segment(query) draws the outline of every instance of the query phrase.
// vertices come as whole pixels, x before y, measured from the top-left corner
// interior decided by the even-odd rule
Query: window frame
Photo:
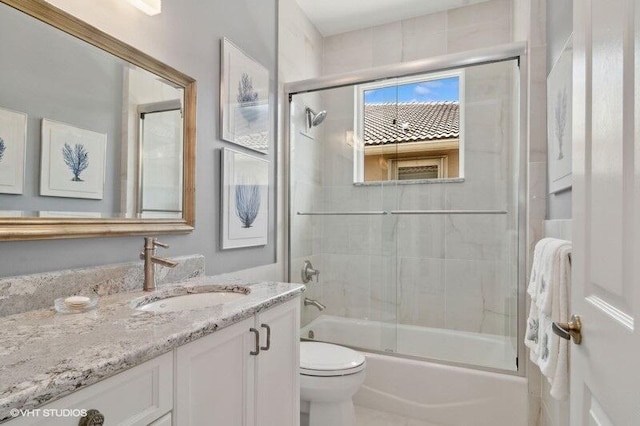
[[[459,133],[458,142],[459,168],[458,177],[452,179],[456,181],[463,181],[465,176],[465,107],[465,69],[461,68],[441,72],[420,74],[404,77],[387,79],[354,86],[354,124],[353,145],[354,171],[353,180],[356,185],[378,184],[383,182],[424,183],[445,180],[452,180],[448,178],[426,179],[420,179],[412,181],[401,181],[397,180],[383,181],[364,181],[365,171],[364,163],[365,156],[364,133],[364,92],[384,88],[456,77],[458,78],[459,94]]]

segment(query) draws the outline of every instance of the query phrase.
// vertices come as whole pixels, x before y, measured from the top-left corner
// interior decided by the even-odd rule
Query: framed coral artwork
[[[246,154],[223,147],[221,155],[221,171],[222,175],[221,184],[221,218],[221,248],[226,249],[266,245],[268,240],[269,194],[269,180],[268,175],[269,161],[255,156]]]
[[[269,149],[271,113],[269,98],[269,73],[267,69],[249,56],[227,39],[223,38],[221,42],[221,64],[220,115],[222,139],[262,153],[267,154]]]
[[[25,158],[27,129],[27,114],[0,108],[0,193],[7,194],[22,194],[24,185]]]
[[[104,190],[106,162],[106,155],[107,135],[47,119],[42,119],[42,145],[40,191],[40,195],[46,196],[93,199],[102,199]]]
[[[571,188],[572,184],[572,108],[572,38],[569,38],[560,55],[550,72],[547,79],[547,129],[548,151],[548,171],[549,193],[556,193]]]

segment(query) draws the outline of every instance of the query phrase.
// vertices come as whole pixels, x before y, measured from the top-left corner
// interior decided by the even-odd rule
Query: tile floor
[[[434,424],[419,420],[412,419],[389,413],[368,408],[362,407],[357,405],[355,406],[356,418],[356,426],[441,426]]]

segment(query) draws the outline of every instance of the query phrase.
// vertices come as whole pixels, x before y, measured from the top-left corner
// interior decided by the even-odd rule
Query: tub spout
[[[320,310],[318,311],[322,311],[326,309],[326,306],[321,303],[318,300],[306,298],[304,300],[304,306],[308,306],[310,305],[314,306]]]

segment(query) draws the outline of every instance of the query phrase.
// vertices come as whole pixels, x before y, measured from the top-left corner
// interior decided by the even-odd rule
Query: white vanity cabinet
[[[259,355],[255,357],[255,384],[256,426],[291,426],[298,425],[300,420],[299,373],[299,336],[300,314],[299,301],[297,297],[295,300],[263,312],[257,315],[256,328],[260,330],[261,339],[265,348],[269,326],[270,332],[270,346],[269,350],[262,349]]]
[[[253,392],[253,380],[254,357],[248,355],[254,345],[251,329],[254,325],[254,318],[252,317],[178,348],[176,355],[176,368],[177,372],[175,421],[177,425],[233,425],[242,426],[251,424],[248,420],[252,408],[250,403]]]
[[[299,302],[297,298],[177,349],[176,366],[176,405],[174,413],[174,423],[181,426],[220,425],[247,426],[297,426],[299,422]]]
[[[20,417],[8,422],[12,426],[79,426],[79,416],[63,417],[42,415],[44,409],[96,409],[105,417],[104,425],[151,426],[194,426],[211,425],[234,426],[299,426],[299,297],[289,301],[175,349],[175,350],[73,393],[40,408],[38,417]]]
[[[79,426],[80,416],[77,410],[97,410],[105,417],[104,425],[146,426],[161,418],[172,410],[173,402],[173,351],[125,371],[30,412],[30,416],[19,417],[9,422],[10,426]]]

